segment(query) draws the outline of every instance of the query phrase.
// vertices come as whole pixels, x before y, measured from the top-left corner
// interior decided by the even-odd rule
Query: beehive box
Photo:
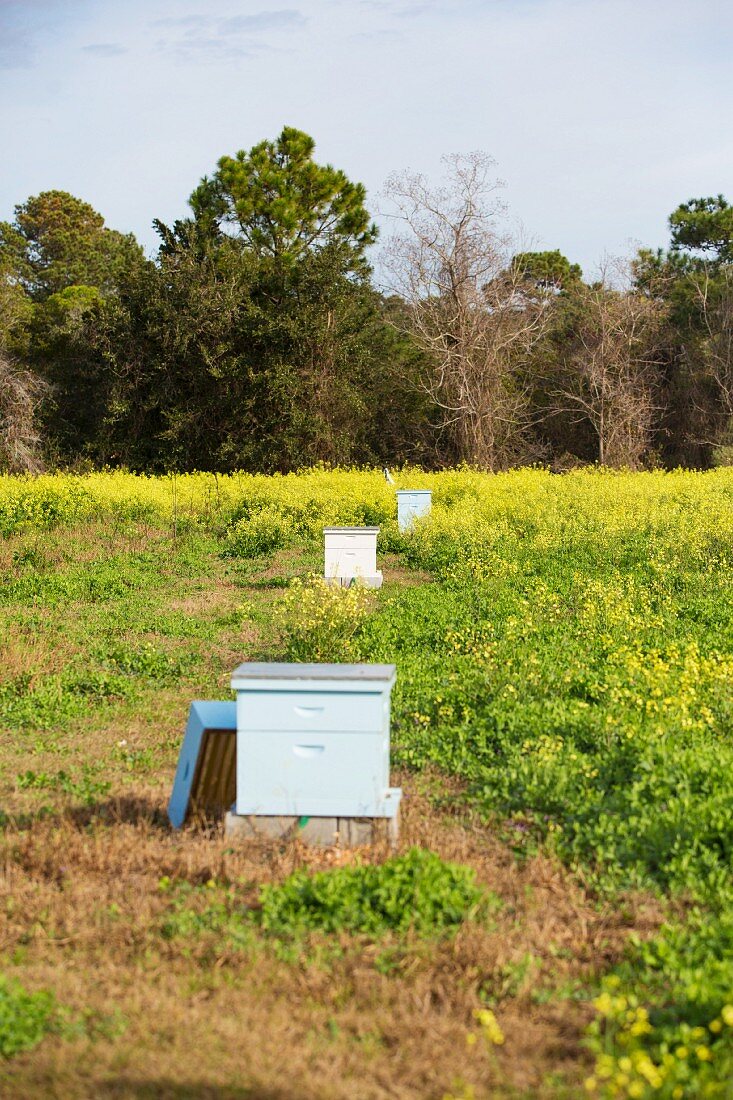
[[[245,663],[234,671],[230,685],[236,691],[237,755],[236,814],[276,817],[361,818],[395,817],[401,792],[389,787],[390,745],[390,697],[395,678],[394,665]]]
[[[175,828],[180,828],[191,814],[199,813],[205,815],[227,812],[235,802],[236,770],[236,706],[234,702],[216,701],[196,701],[191,704],[168,809],[169,820]]]
[[[349,584],[356,580],[370,587],[380,588],[382,582],[382,573],[378,571],[376,563],[378,527],[359,528],[353,527],[324,528],[324,573],[326,580],[335,583]]]
[[[430,513],[432,505],[432,490],[402,490],[397,492],[398,520],[398,527],[400,531],[408,531],[417,519]]]

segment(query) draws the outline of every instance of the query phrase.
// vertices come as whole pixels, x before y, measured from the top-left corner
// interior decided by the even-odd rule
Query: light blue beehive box
[[[231,685],[236,693],[237,751],[236,814],[278,817],[396,818],[402,791],[390,787],[390,698],[396,675],[394,665],[253,663],[242,663],[232,675]]]
[[[400,531],[408,531],[417,519],[430,513],[432,505],[432,490],[403,490],[397,492],[398,520],[398,527]]]
[[[236,708],[233,701],[196,701],[191,704],[168,808],[168,817],[174,827],[179,828],[184,824],[191,811],[214,812],[230,809],[235,797]]]

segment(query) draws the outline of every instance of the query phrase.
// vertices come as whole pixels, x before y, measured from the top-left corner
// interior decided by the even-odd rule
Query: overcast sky
[[[626,253],[638,242],[654,246],[667,243],[666,217],[677,204],[691,197],[722,192],[733,201],[733,3],[721,0],[275,0],[0,0],[0,219],[11,217],[13,205],[42,190],[60,187],[94,204],[112,228],[134,232],[149,251],[154,247],[153,217],[170,222],[186,213],[186,199],[202,175],[212,172],[219,157],[276,135],[285,123],[305,130],[317,140],[316,156],[366,184],[372,210],[388,173],[406,167],[437,177],[441,154],[482,149],[495,157],[511,215],[539,248],[558,248],[590,272],[605,253]]]

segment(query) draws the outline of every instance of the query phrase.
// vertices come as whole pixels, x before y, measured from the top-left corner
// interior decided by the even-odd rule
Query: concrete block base
[[[325,576],[326,584],[348,588],[354,585],[361,585],[367,588],[376,589],[381,588],[383,581],[383,573],[379,571],[371,576],[347,576],[343,577],[333,576]]]
[[[398,838],[399,818],[347,818],[325,817],[282,817],[251,815],[238,815],[230,811],[225,815],[225,836],[234,839],[291,839],[296,838],[311,846],[348,848],[372,845],[380,841],[395,845]]]

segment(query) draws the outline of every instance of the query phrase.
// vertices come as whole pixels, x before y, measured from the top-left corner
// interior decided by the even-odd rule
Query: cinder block
[[[399,815],[389,819],[379,818],[293,817],[246,816],[228,812],[225,817],[225,834],[228,838],[247,840],[260,838],[277,840],[297,838],[310,846],[349,848],[367,846],[384,840],[394,846],[397,842],[399,830]]]
[[[374,576],[365,576],[325,577],[325,581],[329,585],[346,588],[359,584],[367,588],[374,589],[382,588],[383,580],[383,575],[379,570]]]

